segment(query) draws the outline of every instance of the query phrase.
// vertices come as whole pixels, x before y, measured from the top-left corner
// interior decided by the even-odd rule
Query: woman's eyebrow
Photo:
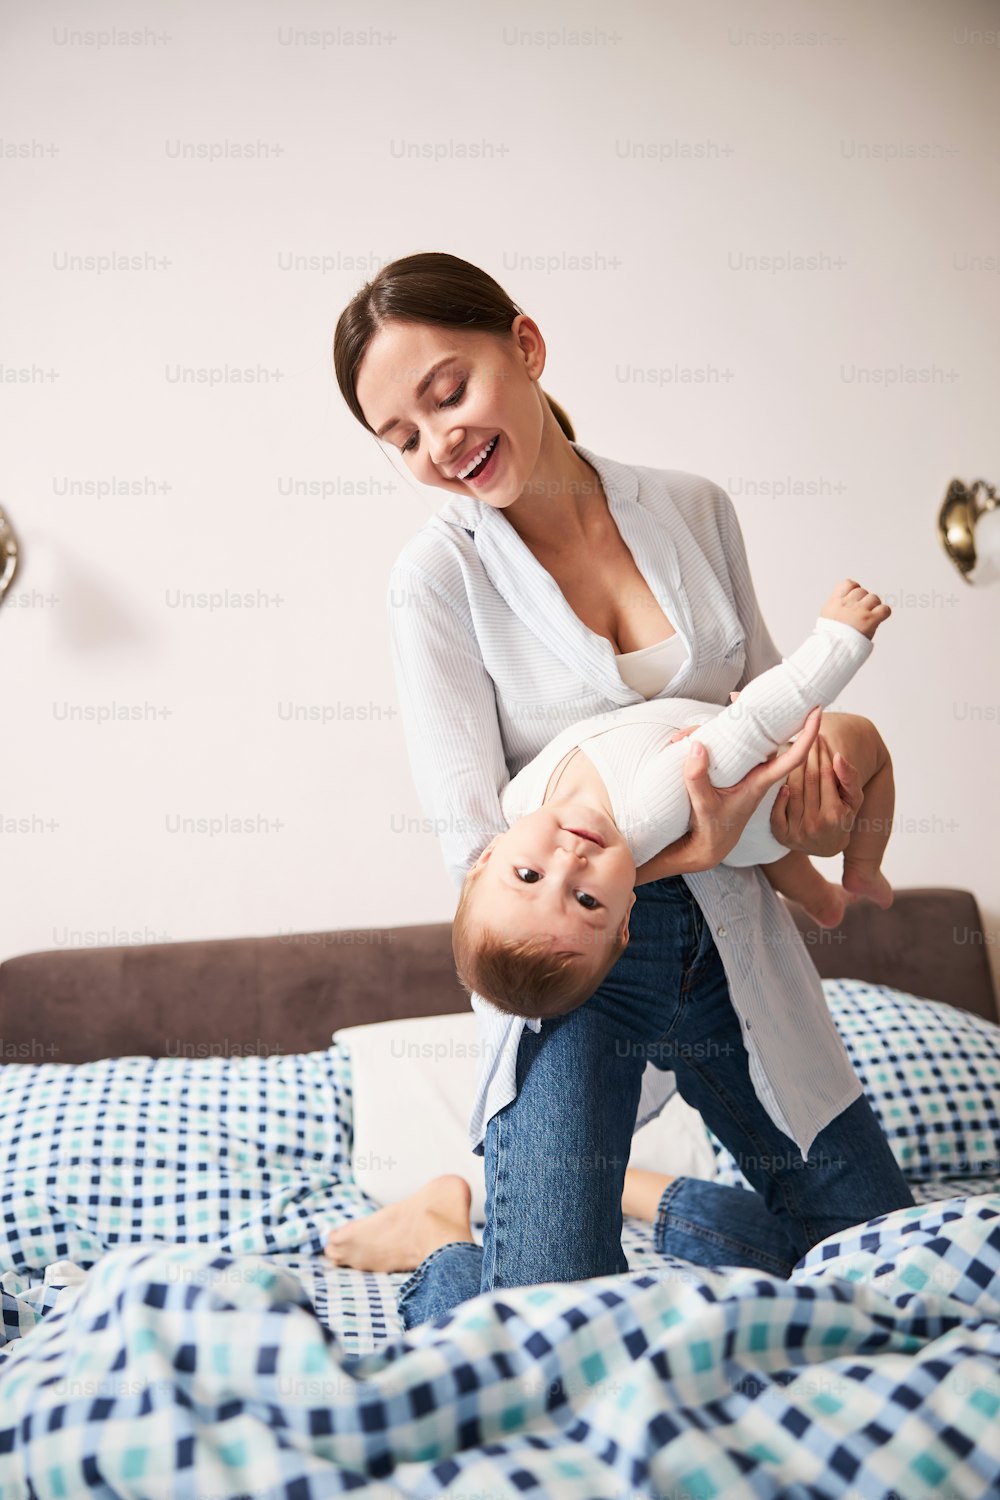
[[[429,385],[434,375],[441,367],[457,357],[457,351],[454,351],[436,362],[424,375],[414,390],[414,395],[417,400],[421,398]],[[393,428],[398,425],[400,418],[393,418],[381,427],[376,434],[377,438],[381,439]]]

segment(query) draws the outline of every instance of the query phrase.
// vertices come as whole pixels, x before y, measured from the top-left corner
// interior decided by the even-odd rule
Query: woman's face
[[[400,453],[414,480],[504,509],[519,497],[539,465],[547,404],[536,385],[545,363],[545,346],[535,323],[523,313],[515,318],[510,335],[504,338],[478,332],[399,322],[388,323],[371,341],[357,369],[356,392],[366,419],[384,444]],[[495,446],[477,473],[473,466],[491,442]]]

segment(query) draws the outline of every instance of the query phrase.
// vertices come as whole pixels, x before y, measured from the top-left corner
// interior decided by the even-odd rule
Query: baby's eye
[[[598,908],[600,903],[587,892],[580,891],[576,891],[575,894],[580,900],[580,904],[590,911]]]
[[[524,883],[533,883],[539,879],[538,872],[528,867],[515,867],[515,874],[519,880],[524,876]]]

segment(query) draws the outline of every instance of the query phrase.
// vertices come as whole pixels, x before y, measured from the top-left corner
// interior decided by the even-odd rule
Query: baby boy
[[[510,827],[490,841],[468,872],[453,921],[453,952],[461,984],[509,1013],[532,1017],[567,1013],[596,991],[626,945],[637,868],[687,832],[692,814],[682,768],[691,746],[676,731],[690,728],[709,753],[708,776],[714,787],[728,787],[790,742],[814,706],[831,703],[871,653],[874,632],[892,611],[874,595],[848,579],[841,582],[823,607],[812,633],[794,654],[752,680],[728,707],[679,698],[655,699],[581,721],[556,736],[501,792],[501,809]],[[894,788],[890,756],[873,723],[854,714],[824,714],[821,729],[830,747],[855,764],[864,787],[865,818],[857,818],[845,853],[841,888],[824,879],[804,854],[787,851],[770,832],[770,814],[781,783],[768,790],[723,864],[738,867],[760,864],[772,886],[810,911],[824,927],[840,923],[846,903],[863,897],[887,908],[893,891],[879,869],[893,818]]]

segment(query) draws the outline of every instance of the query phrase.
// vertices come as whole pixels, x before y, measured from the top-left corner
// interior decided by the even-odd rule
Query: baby
[[[728,707],[677,698],[655,699],[582,720],[557,736],[505,786],[499,801],[509,829],[493,838],[468,871],[453,921],[453,952],[461,984],[508,1013],[532,1017],[563,1014],[581,1004],[597,989],[626,946],[637,869],[686,832],[692,815],[682,767],[691,746],[675,732],[694,723],[693,738],[707,747],[709,780],[717,787],[731,787],[755,766],[787,746],[814,706],[831,702],[870,655],[875,631],[892,611],[875,596],[849,579],[841,581],[822,609],[812,633],[795,653],[751,681]],[[842,887],[822,878],[805,854],[787,851],[771,834],[769,817],[781,783],[769,788],[723,865],[761,865],[773,888],[808,909],[824,928],[839,925],[847,903],[863,897],[884,908],[892,904],[892,888],[879,870],[894,812],[894,785],[889,754],[873,723],[854,714],[824,714],[821,728],[829,746],[854,764],[863,783],[866,817],[856,819],[844,857]]]

